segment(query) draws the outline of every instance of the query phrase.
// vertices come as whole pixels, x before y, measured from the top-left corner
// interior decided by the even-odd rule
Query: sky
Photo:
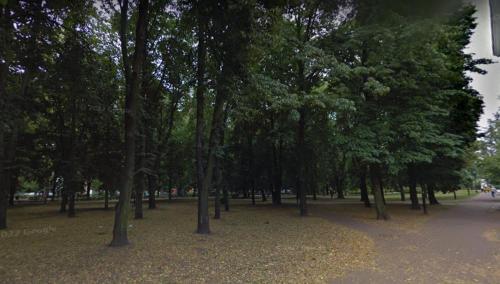
[[[488,65],[482,68],[489,72],[487,75],[473,74],[470,76],[473,78],[472,87],[478,91],[483,97],[485,105],[484,112],[479,123],[480,131],[485,129],[487,125],[487,120],[493,117],[493,113],[500,109],[500,57],[494,57],[492,53],[491,27],[488,0],[467,0],[476,5],[478,11],[476,15],[478,25],[475,31],[467,51],[475,54],[474,58],[489,58],[494,60],[499,63]]]

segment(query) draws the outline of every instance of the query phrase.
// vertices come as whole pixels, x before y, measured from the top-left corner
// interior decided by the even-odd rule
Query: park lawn
[[[466,199],[471,198],[477,195],[479,193],[472,190],[470,190],[470,196],[465,188],[460,190],[456,191],[457,201],[460,201]],[[450,193],[443,193],[440,191],[436,191],[435,195],[439,202],[440,201],[455,201],[453,193],[449,192]],[[400,200],[400,193],[398,192],[392,192],[388,193],[385,193],[385,197],[387,202],[401,201]],[[409,198],[409,193],[407,189],[405,192],[406,201],[408,202]],[[419,190],[418,195],[420,203],[421,201],[421,194]]]
[[[160,203],[157,210],[145,210],[145,219],[130,221],[130,239],[132,243],[129,247],[113,248],[107,246],[111,238],[113,211],[97,209],[101,204],[94,202],[78,202],[77,218],[68,218],[57,213],[57,204],[19,207],[9,210],[9,229],[0,233],[0,248],[2,255],[0,262],[0,279],[6,283],[21,283],[30,282],[73,283],[124,282],[149,283],[165,282],[184,283],[210,282],[215,283],[249,283],[277,282],[300,283],[309,282],[326,283],[350,271],[373,265],[374,242],[364,234],[333,223],[323,218],[313,216],[306,218],[299,218],[295,207],[289,206],[274,208],[267,203],[253,207],[246,201],[235,201],[230,213],[223,212],[222,220],[211,220],[212,235],[207,236],[195,234],[196,216],[196,204],[194,200],[177,200],[170,203]]]

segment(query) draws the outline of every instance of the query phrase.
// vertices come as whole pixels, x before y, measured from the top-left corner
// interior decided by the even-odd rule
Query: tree
[[[134,174],[136,144],[135,142],[137,130],[138,114],[138,103],[144,62],[146,43],[146,30],[148,23],[149,0],[140,0],[138,7],[138,15],[136,27],[135,49],[132,63],[129,68],[128,57],[128,53],[126,49],[126,28],[128,16],[128,8],[129,4],[127,0],[123,0],[120,4],[121,14],[121,20],[122,58],[126,83],[125,112],[125,152],[124,150],[125,162],[122,175],[119,200],[116,208],[113,235],[111,246],[123,246],[128,244],[128,217],[130,205],[130,200]]]

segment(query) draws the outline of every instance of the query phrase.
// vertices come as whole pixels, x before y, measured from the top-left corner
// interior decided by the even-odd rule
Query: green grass
[[[463,189],[461,190],[456,191],[456,200],[462,200],[470,198],[478,194],[474,190],[470,190],[470,197],[467,190]],[[439,202],[440,201],[455,201],[454,196],[452,192],[445,193],[439,192],[434,193]],[[400,193],[398,192],[393,192],[391,193],[386,193],[385,197],[387,202],[388,201],[400,201]],[[409,200],[409,192],[405,190],[405,194],[406,200]],[[420,200],[421,199],[421,195],[420,190],[418,194]]]

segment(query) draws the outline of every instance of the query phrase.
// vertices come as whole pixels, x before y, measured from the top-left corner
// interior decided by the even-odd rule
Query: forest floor
[[[131,220],[129,234],[131,245],[123,248],[112,248],[106,245],[110,242],[113,219],[113,210],[101,210],[101,201],[78,201],[77,217],[69,218],[57,212],[58,206],[54,203],[47,205],[22,205],[9,210],[9,229],[0,233],[0,283],[120,283],[124,282],[147,283],[237,283],[290,282],[299,283],[310,282],[323,283],[357,269],[371,266],[374,254],[374,242],[363,233],[318,217],[300,218],[294,206],[273,207],[267,202],[252,206],[248,200],[234,200],[230,212],[222,212],[222,220],[211,220],[211,235],[195,235],[196,219],[196,200],[178,200],[160,202],[155,210],[144,209],[145,218],[141,220]]]
[[[441,198],[442,205],[430,207],[430,214],[424,215],[421,211],[409,210],[408,203],[395,201],[388,196],[391,220],[386,222],[375,220],[374,208],[365,208],[356,197],[339,200],[322,197],[315,201],[309,200],[310,217],[299,218],[294,198],[286,199],[283,206],[276,208],[265,202],[258,201],[256,206],[249,205],[249,200],[231,200],[231,212],[222,212],[222,220],[211,220],[212,235],[206,236],[195,234],[196,218],[196,203],[194,199],[179,199],[159,202],[157,210],[145,210],[144,220],[131,220],[129,237],[132,245],[124,248],[112,248],[107,246],[111,238],[113,210],[101,210],[102,201],[81,201],[77,203],[77,217],[71,219],[57,212],[58,204],[40,205],[23,205],[9,210],[9,229],[0,233],[0,282],[11,283],[29,282],[74,283],[144,282],[205,283],[460,283],[497,283],[500,278],[500,198],[493,200],[487,195],[479,195],[467,201],[462,193],[461,200],[453,201],[447,196]]]

